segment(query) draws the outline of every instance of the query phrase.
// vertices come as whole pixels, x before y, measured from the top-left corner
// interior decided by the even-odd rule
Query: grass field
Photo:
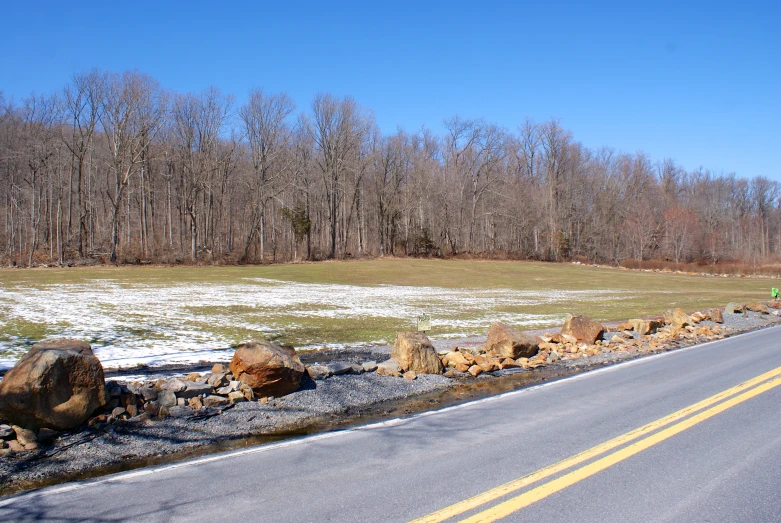
[[[211,360],[229,357],[231,346],[249,338],[266,338],[305,347],[391,341],[395,331],[412,328],[418,314],[432,315],[432,337],[461,336],[482,333],[496,319],[524,328],[558,325],[567,313],[582,313],[603,321],[658,314],[670,307],[693,309],[739,301],[769,298],[770,280],[710,277],[629,271],[564,264],[483,261],[386,259],[382,260],[243,267],[148,267],[0,270],[0,358],[7,367],[33,342],[48,337],[72,336],[92,342],[100,359],[109,366],[205,359]]]

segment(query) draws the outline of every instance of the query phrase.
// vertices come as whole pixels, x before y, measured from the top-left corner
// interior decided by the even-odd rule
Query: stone
[[[336,362],[326,365],[328,369],[330,375],[336,376],[341,375],[348,374],[352,372],[352,368],[350,364]]]
[[[145,412],[152,416],[156,416],[158,413],[160,409],[160,404],[155,400],[156,401],[151,401],[144,404],[144,408]]]
[[[456,371],[464,373],[468,372],[468,371],[471,366],[469,363],[460,363],[456,364],[455,369]]]
[[[199,381],[202,377],[203,376],[199,373],[191,373],[182,378],[183,381],[195,382]]]
[[[721,324],[725,322],[724,321],[722,311],[720,308],[712,308],[709,310],[709,314],[713,322]]]
[[[138,406],[134,404],[130,404],[125,407],[125,409],[129,417],[133,417],[137,416],[138,412]]]
[[[227,395],[234,390],[232,388],[230,385],[225,385],[225,386],[214,389],[214,393],[222,395]]]
[[[395,342],[390,355],[397,360],[403,371],[407,371],[411,370],[421,374],[441,374],[443,370],[442,364],[431,342],[427,336],[421,332],[411,331],[397,333]]]
[[[455,371],[451,369],[452,370],[448,370],[442,375],[448,378],[453,378],[456,376],[456,372]]]
[[[112,410],[111,414],[114,418],[118,418],[123,415],[126,414],[126,409],[122,407],[117,407]]]
[[[153,401],[157,400],[158,395],[157,391],[155,391],[153,387],[148,386],[144,386],[139,388],[144,401]]]
[[[556,350],[551,350],[550,355],[548,359],[548,361],[553,362],[559,361],[561,358],[559,354]]]
[[[378,365],[376,361],[370,361],[362,363],[362,366],[364,370],[364,372],[372,372],[376,371]]]
[[[767,303],[768,307],[775,309],[781,309],[781,300],[772,300]]]
[[[242,391],[233,391],[228,394],[228,398],[230,402],[230,403],[234,403],[247,401],[247,399]]]
[[[195,410],[199,410],[203,407],[203,403],[200,397],[193,397],[188,400],[188,405],[191,409]]]
[[[206,383],[214,387],[220,387],[226,385],[229,381],[227,378],[227,374],[223,373],[212,373],[208,378]]]
[[[8,446],[9,449],[14,452],[24,452],[25,450],[24,446],[18,441],[16,440],[11,440],[7,442]]]
[[[174,378],[169,380],[163,385],[162,389],[168,391],[174,392],[174,393],[178,392],[183,391],[187,388],[187,384],[179,379]]]
[[[449,367],[455,367],[459,364],[465,364],[469,363],[463,353],[455,351],[452,351],[445,354],[443,364]]]
[[[186,406],[187,404],[187,402],[185,398],[177,398],[177,406]]]
[[[395,359],[391,358],[391,359],[381,363],[379,363],[376,372],[378,375],[396,377],[402,377],[402,372],[401,367]]]
[[[395,358],[391,358],[387,360],[378,364],[377,373],[381,375],[393,375],[400,376],[402,369],[400,364]]]
[[[233,391],[238,391],[240,387],[242,384],[240,381],[236,380],[230,380],[228,385],[230,386]]]
[[[212,374],[226,374],[226,369],[224,365],[219,363],[213,365],[212,370],[211,369]]]
[[[725,306],[724,311],[725,314],[738,314],[744,312],[744,306],[735,302],[730,302]]]
[[[103,369],[99,360],[94,355],[89,344],[74,339],[37,343],[17,361],[13,368],[7,371],[0,384],[0,417],[18,425],[32,429],[47,427],[55,429],[71,429],[83,424],[96,410],[106,404],[107,398]]]
[[[629,321],[632,331],[636,332],[641,335],[647,335],[656,333],[663,325],[663,322],[656,320],[633,319]]]
[[[244,396],[247,401],[253,401],[255,398],[254,392],[250,386],[243,384],[240,388],[240,391]]]
[[[762,314],[769,314],[770,312],[769,307],[764,303],[758,302],[754,302],[745,305],[745,309],[749,311],[756,312]]]
[[[323,365],[311,365],[307,367],[307,373],[311,379],[316,380],[322,380],[326,379],[330,376],[330,372],[327,366]]]
[[[415,371],[408,371],[403,374],[404,379],[412,381],[413,380],[417,379],[417,375]]]
[[[568,337],[573,338],[576,342],[581,343],[594,344],[602,335],[605,330],[603,325],[585,316],[577,315],[569,315],[566,319],[561,331],[562,337]]]
[[[489,329],[485,346],[487,350],[494,352],[498,357],[516,359],[520,357],[533,357],[539,350],[538,343],[532,338],[518,330],[496,321]]]
[[[16,435],[16,440],[22,445],[27,445],[33,443],[37,443],[37,438],[34,432],[31,430],[14,425],[12,428]]]
[[[210,394],[212,391],[212,386],[206,383],[188,382],[185,390],[180,391],[176,393],[177,398],[181,398],[188,399],[199,396],[203,394]]]
[[[216,407],[227,406],[230,402],[228,398],[220,396],[210,395],[203,398],[203,406],[208,407]]]
[[[10,425],[2,424],[0,424],[0,438],[5,439],[7,439],[11,437],[11,436],[15,436],[15,433],[13,429]]]
[[[193,414],[193,412],[191,408],[187,406],[180,406],[179,405],[168,408],[168,416],[176,418],[181,418],[189,416]]]
[[[472,375],[474,377],[476,377],[484,371],[477,365],[472,365],[472,366],[468,368],[468,373]]]
[[[350,365],[351,369],[351,373],[357,375],[363,374],[365,372],[362,365],[356,364],[355,363]]]
[[[682,328],[693,323],[689,315],[684,312],[681,308],[675,308],[677,309],[665,311],[664,316],[665,324],[673,326],[675,328]]]
[[[171,407],[177,405],[177,398],[174,392],[166,390],[159,392],[157,400],[158,404],[162,407]]]
[[[306,369],[292,347],[281,347],[266,341],[242,343],[236,350],[230,364],[230,369],[234,377],[240,381],[250,386],[257,395],[272,396],[280,396],[299,390],[301,380]]]

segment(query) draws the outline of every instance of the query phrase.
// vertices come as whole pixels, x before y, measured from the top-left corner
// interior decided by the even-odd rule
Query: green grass
[[[99,280],[110,280],[122,286],[132,287],[140,284],[157,287],[164,293],[167,286],[180,283],[244,284],[258,278],[313,284],[339,284],[363,286],[388,285],[439,287],[449,289],[503,289],[527,291],[563,291],[561,298],[532,305],[519,304],[495,308],[488,304],[476,307],[480,312],[546,315],[585,314],[601,321],[620,320],[638,316],[657,315],[672,307],[694,310],[723,305],[731,301],[769,300],[771,287],[779,285],[773,280],[754,278],[729,278],[641,272],[573,265],[530,262],[392,259],[365,261],[309,263],[272,266],[214,267],[103,267],[93,268],[0,270],[0,288],[23,290],[62,284],[87,284]],[[285,343],[302,344],[366,342],[381,339],[392,340],[395,331],[412,328],[412,318],[384,317],[339,317],[340,304],[301,303],[279,310],[262,304],[263,282],[254,282],[258,287],[259,305],[191,306],[185,309],[193,315],[189,324],[193,327],[218,334],[233,343],[260,336],[257,330],[210,322],[215,317],[252,323],[262,322],[274,331],[269,336]],[[35,340],[48,335],[56,335],[58,326],[31,322],[9,316],[9,307],[0,307],[0,341],[13,338]],[[623,300],[581,301],[566,294],[570,290],[628,291]],[[425,298],[418,304],[430,308],[434,316],[448,304],[436,298]],[[474,308],[451,312],[450,318],[468,320],[476,315]],[[320,317],[306,311],[336,311],[335,318]],[[435,328],[431,335],[449,334],[448,330]],[[112,314],[112,305],[100,304],[104,312]],[[136,334],[143,335],[146,327],[139,325]]]

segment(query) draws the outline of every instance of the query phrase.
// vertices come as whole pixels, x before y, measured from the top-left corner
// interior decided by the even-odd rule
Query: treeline
[[[609,148],[587,149],[555,120],[539,123],[525,121],[512,131],[481,120],[448,119],[440,136],[429,131],[381,134],[370,112],[351,99],[320,94],[301,112],[287,95],[253,90],[243,106],[215,87],[195,94],[165,91],[153,78],[136,71],[121,73],[94,71],[75,75],[61,92],[12,101],[0,96],[0,203],[2,214],[0,263],[15,265],[78,263],[88,260],[178,263],[195,261],[236,263],[392,255],[466,255],[548,260],[578,259],[616,264],[625,259],[718,263],[727,260],[766,262],[781,253],[781,203],[778,183],[762,177],[748,179],[701,170],[687,172],[671,160],[656,162],[643,153],[625,154]]]

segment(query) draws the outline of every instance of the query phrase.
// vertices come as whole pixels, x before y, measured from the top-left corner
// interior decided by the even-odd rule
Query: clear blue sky
[[[645,151],[656,161],[670,156],[688,169],[707,168],[748,177],[762,175],[781,181],[781,1],[637,2],[370,2],[146,2],[42,2],[10,0],[0,9],[4,22],[0,38],[0,91],[18,100],[33,91],[49,93],[62,87],[73,73],[96,67],[109,70],[139,69],[158,79],[164,87],[182,92],[198,91],[212,84],[235,95],[240,104],[252,86],[289,93],[303,110],[318,91],[352,95],[359,103],[373,110],[380,128],[392,133],[398,126],[412,132],[424,125],[440,133],[443,119],[455,115],[484,118],[514,130],[527,116],[539,121],[555,117],[589,148],[607,145],[626,152]]]

